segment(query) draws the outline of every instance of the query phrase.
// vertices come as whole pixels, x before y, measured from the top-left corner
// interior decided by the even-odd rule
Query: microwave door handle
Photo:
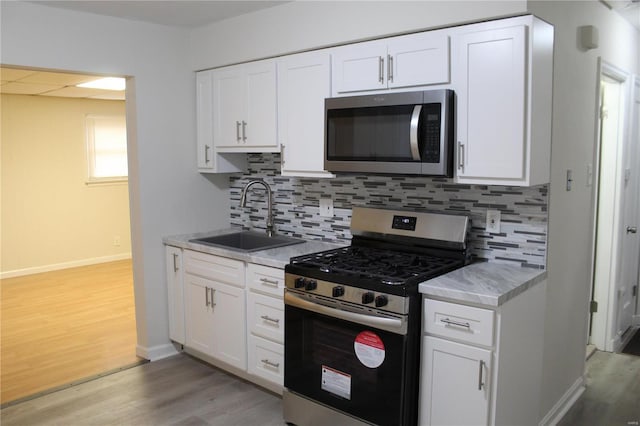
[[[418,133],[419,121],[422,108],[422,105],[416,105],[413,110],[410,125],[410,144],[412,159],[416,161],[420,161],[421,159],[419,148],[418,137]]]

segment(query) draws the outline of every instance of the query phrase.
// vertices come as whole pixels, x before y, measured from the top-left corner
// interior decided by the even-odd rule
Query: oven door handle
[[[284,297],[285,304],[302,309],[326,315],[332,317],[365,325],[389,331],[400,334],[406,334],[406,325],[401,319],[391,318],[386,318],[363,314],[337,309],[320,304],[311,302],[289,292],[285,292]]]

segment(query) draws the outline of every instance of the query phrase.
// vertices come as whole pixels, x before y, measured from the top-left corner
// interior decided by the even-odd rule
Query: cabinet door
[[[387,89],[386,45],[386,41],[374,41],[370,42],[358,43],[337,48],[333,52],[332,78],[333,92],[336,94],[361,91]]]
[[[213,321],[209,331],[212,337],[212,351],[211,356],[240,369],[246,370],[246,322],[245,293],[243,289],[212,281],[210,282],[211,290],[211,308],[213,316]]]
[[[212,284],[210,280],[192,275],[188,273],[184,275],[185,285],[185,345],[208,355],[213,355],[213,339],[212,335],[213,321],[213,311],[211,305],[210,289]]]
[[[418,86],[445,83],[449,83],[449,36],[443,31],[433,31],[413,35],[397,37],[389,39],[387,62],[387,79],[389,88]]]
[[[429,336],[425,336],[423,340],[420,395],[420,425],[486,425],[489,420],[491,351]]]
[[[204,71],[196,73],[196,91],[197,107],[196,111],[197,125],[197,167],[202,170],[209,170],[213,169],[213,112],[212,71]]]
[[[170,339],[181,344],[185,343],[184,299],[184,287],[182,257],[182,250],[176,247],[166,246],[165,255],[167,282],[169,318],[169,333]]]
[[[213,96],[214,140],[216,147],[237,147],[244,144],[242,133],[242,126],[243,120],[246,124],[246,81],[244,72],[242,66],[234,66],[218,70],[213,73]]]
[[[278,63],[278,131],[281,148],[281,160],[282,176],[332,177],[333,175],[324,170],[324,99],[331,96],[330,82],[331,78],[330,59],[330,53],[321,51],[288,56]]]
[[[463,34],[454,38],[454,76],[458,105],[457,125],[458,145],[457,177],[460,182],[481,183],[491,180],[495,183],[516,184],[526,179],[527,151],[527,134],[526,85],[527,77],[526,60],[527,50],[525,25]]]
[[[244,145],[254,147],[274,148],[271,150],[277,150],[277,123],[276,110],[277,106],[276,93],[276,66],[274,61],[269,60],[250,63],[246,65],[246,114],[241,124],[241,140]]]

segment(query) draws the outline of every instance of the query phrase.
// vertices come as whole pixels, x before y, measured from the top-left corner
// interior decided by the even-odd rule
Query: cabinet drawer
[[[284,346],[261,338],[250,334],[249,339],[249,360],[248,371],[249,373],[267,380],[281,386],[283,385],[284,367]]]
[[[284,304],[283,300],[260,294],[250,291],[248,294],[248,325],[250,332],[260,336],[274,341],[280,343],[284,343]]]
[[[469,343],[487,346],[492,346],[493,342],[494,318],[494,311],[462,305],[428,299],[424,299],[423,308],[423,325],[425,333],[459,340]]]
[[[247,265],[247,284],[250,289],[277,297],[282,298],[283,296],[285,283],[284,282],[284,271],[285,270],[251,263]]]
[[[223,257],[195,251],[184,250],[184,266],[185,272],[212,280],[213,281],[225,283],[239,287],[244,287],[244,262],[233,259]]]

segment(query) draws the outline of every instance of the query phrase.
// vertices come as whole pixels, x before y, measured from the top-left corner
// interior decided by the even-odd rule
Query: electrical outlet
[[[114,236],[113,241],[113,245],[117,247],[119,247],[121,244],[120,236]]]
[[[501,213],[499,210],[487,210],[486,221],[486,231],[492,233],[500,233],[500,229]]]
[[[322,217],[332,217],[334,216],[333,209],[333,200],[329,198],[320,198],[319,203],[319,215]]]

